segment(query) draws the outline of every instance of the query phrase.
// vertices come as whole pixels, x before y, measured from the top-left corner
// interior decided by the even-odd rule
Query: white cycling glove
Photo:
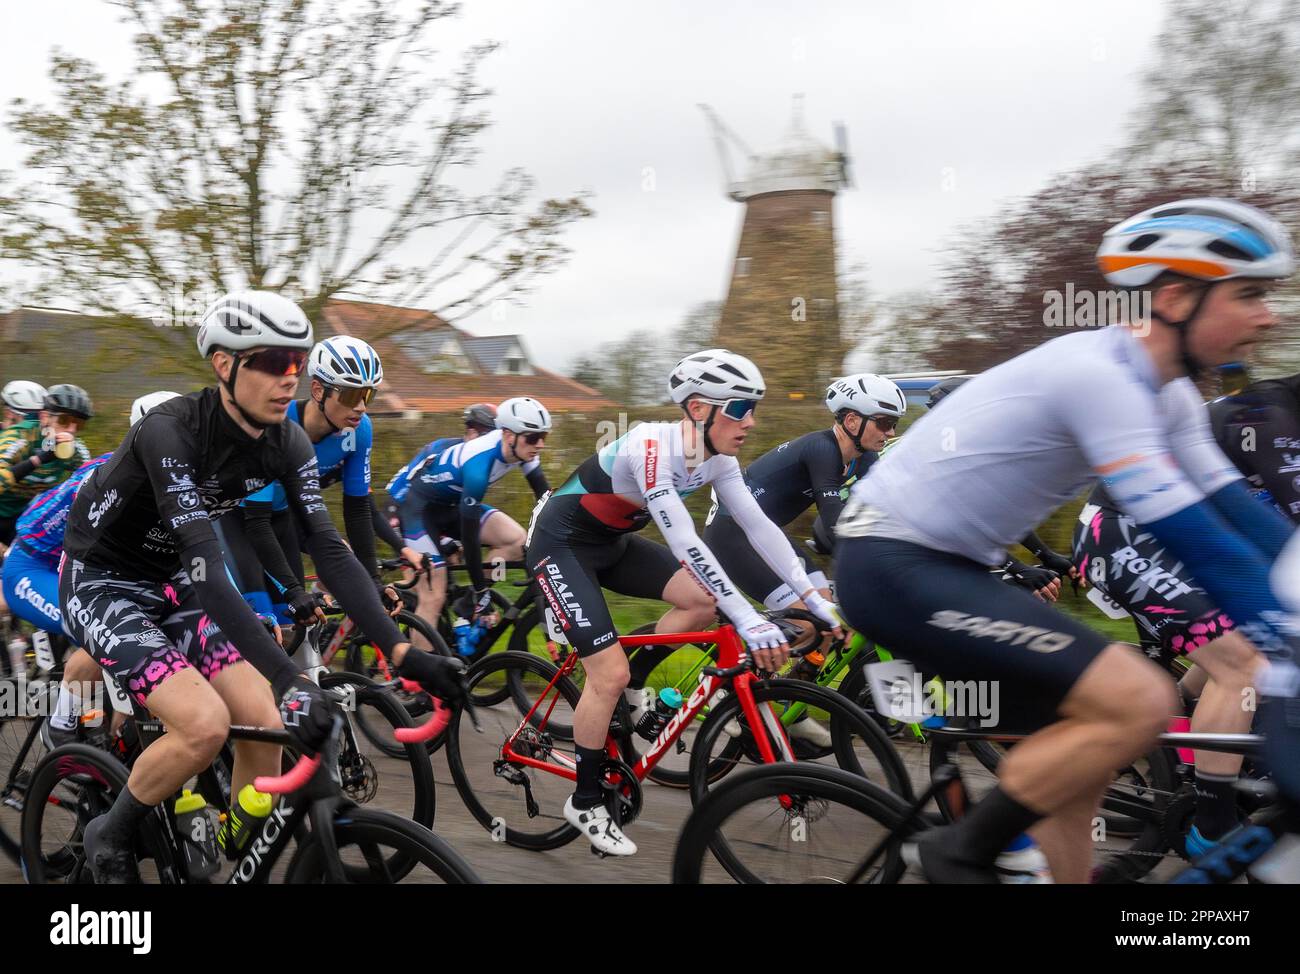
[[[757,616],[754,622],[739,628],[739,632],[747,647],[751,652],[756,651],[776,649],[786,642],[786,638],[782,630],[773,623]]]
[[[823,621],[833,629],[842,625],[837,606],[817,592],[813,591],[802,599],[809,611]]]

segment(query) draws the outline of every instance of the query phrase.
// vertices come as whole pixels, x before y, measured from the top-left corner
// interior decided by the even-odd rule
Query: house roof
[[[462,340],[462,345],[469,354],[473,356],[480,368],[486,373],[495,373],[510,351],[521,343],[516,335],[500,335],[479,337],[465,336]]]
[[[595,390],[573,380],[534,366],[534,375],[494,375],[492,371],[519,338],[511,335],[478,338],[455,328],[432,312],[361,302],[333,300],[327,303],[322,314],[321,338],[326,332],[352,335],[372,343],[384,364],[385,381],[377,401],[379,409],[450,412],[481,401],[499,402],[514,396],[532,396],[554,411],[605,411],[618,406]],[[475,373],[427,373],[392,336],[409,328],[433,331],[445,329],[454,335],[481,372]]]

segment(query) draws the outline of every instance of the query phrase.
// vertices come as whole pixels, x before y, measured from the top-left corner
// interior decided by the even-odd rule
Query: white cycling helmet
[[[518,433],[546,432],[550,430],[552,423],[550,414],[544,405],[537,400],[529,397],[516,397],[505,401],[498,406],[495,420],[497,428]]]
[[[851,410],[865,417],[880,415],[902,417],[907,409],[906,397],[898,385],[891,380],[872,373],[859,373],[834,380],[827,389],[825,397],[826,406],[832,414],[838,417],[842,410]]]
[[[214,302],[204,313],[198,332],[198,350],[205,359],[217,348],[240,351],[261,347],[277,347],[309,349],[314,345],[312,327],[305,314],[293,301],[272,292],[245,290],[230,293]]]
[[[144,415],[154,408],[171,399],[180,397],[178,393],[167,391],[158,391],[139,397],[133,402],[130,413],[130,425],[134,425],[142,419]]]
[[[748,358],[724,349],[708,349],[685,357],[674,366],[668,379],[668,389],[674,402],[681,404],[691,395],[697,394],[709,399],[721,401],[736,398],[758,401],[765,396],[765,383],[757,366]]]
[[[384,373],[379,356],[368,343],[350,336],[335,336],[317,343],[310,354],[308,369],[310,375],[328,385],[358,388],[375,388],[382,382]]]
[[[37,412],[43,409],[47,390],[38,383],[26,380],[15,380],[6,384],[0,392],[0,398],[6,406],[15,412],[24,413],[30,413]]]
[[[1209,282],[1240,278],[1284,278],[1294,272],[1293,250],[1287,229],[1260,209],[1228,199],[1201,198],[1176,201],[1151,208],[1112,227],[1104,236],[1097,253],[1098,264],[1108,283],[1127,288],[1146,286],[1166,271]]]

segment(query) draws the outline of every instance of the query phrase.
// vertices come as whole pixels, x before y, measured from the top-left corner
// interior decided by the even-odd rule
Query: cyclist
[[[93,470],[113,455],[107,452],[90,460],[60,484],[35,498],[18,519],[15,540],[6,557],[0,575],[0,588],[15,614],[37,628],[53,634],[64,634],[58,591],[58,570],[67,518],[77,489]],[[42,738],[48,749],[75,740],[81,703],[79,689],[99,679],[99,668],[85,650],[77,649],[65,660],[63,678],[55,708],[48,721],[42,724]],[[129,418],[132,426],[151,408],[178,395],[172,392],[155,392],[139,398],[132,405]]]
[[[1268,584],[1269,569],[1290,536],[1290,524],[1253,498],[1210,434],[1206,409],[1189,375],[1233,359],[1277,323],[1266,301],[1268,282],[1293,273],[1292,249],[1285,228],[1255,208],[1228,200],[1196,199],[1157,206],[1109,229],[1097,258],[1109,284],[1150,294],[1150,317],[1129,316],[1121,325],[1057,338],[969,381],[929,415],[857,485],[839,523],[838,593],[850,623],[928,671],[953,679],[999,681],[1002,727],[1038,731],[1012,749],[999,769],[999,785],[955,825],[926,833],[910,851],[933,881],[997,882],[993,862],[1010,841],[1032,826],[1058,882],[1086,882],[1090,864],[1090,830],[1100,797],[1114,773],[1151,747],[1176,703],[1172,683],[1152,662],[1027,594],[990,577],[986,567],[1003,559],[1006,547],[1098,475],[1118,504],[1185,565],[1258,648],[1285,652],[1281,630],[1290,620]]]
[[[1224,396],[1209,404],[1212,429],[1219,445],[1242,473],[1258,497],[1272,504],[1295,523],[1300,522],[1300,374],[1255,382],[1234,395]]]
[[[71,384],[57,384],[47,390],[37,417],[26,419],[0,433],[0,543],[7,545],[13,541],[17,518],[36,495],[53,486],[90,459],[89,450],[76,433],[94,415],[91,400],[85,390]]]
[[[655,625],[658,632],[694,631],[710,626],[720,605],[763,670],[779,670],[789,651],[780,629],[757,613],[722,568],[716,556],[698,537],[682,498],[711,483],[756,550],[811,611],[835,627],[839,626],[832,604],[817,592],[782,531],[765,516],[746,486],[736,456],[755,422],[753,411],[766,390],[761,374],[749,359],[723,349],[710,349],[684,357],[671,371],[667,389],[685,413],[681,421],[640,424],[580,464],[567,480],[535,508],[529,534],[527,561],[553,619],[552,632],[559,631],[582,659],[586,680],[573,722],[578,766],[576,788],[565,804],[564,815],[603,854],[632,855],[637,846],[620,831],[603,804],[599,770],[611,718],[629,679],[628,662],[600,588],[635,597],[659,599],[674,606]],[[668,543],[668,548],[635,535],[653,520]]]
[[[340,540],[322,500],[316,457],[305,431],[285,418],[313,341],[311,325],[296,304],[274,293],[243,291],[224,296],[207,309],[198,330],[198,352],[211,361],[218,385],[158,405],[131,428],[111,458],[94,470],[77,491],[65,534],[60,593],[65,628],[132,699],[162,721],[169,732],[140,755],[110,811],[87,824],[84,834],[86,859],[97,883],[139,882],[131,840],[149,811],[210,762],[225,741],[229,723],[285,727],[307,753],[318,750],[333,726],[332,700],[290,661],[228,579],[211,520],[235,508],[245,495],[279,479],[321,577],[364,631],[374,639],[400,672],[438,695],[459,700],[459,660],[438,660],[409,648],[385,611],[365,571]],[[278,774],[280,757],[275,745],[236,742],[232,795],[259,773]]]
[[[439,438],[427,444],[391,478],[385,489],[390,499],[390,511],[380,512],[376,509],[376,521],[377,535],[388,541],[387,535],[380,535],[380,523],[397,538],[397,551],[405,544],[400,538],[400,505],[408,493],[410,471],[421,463],[432,453],[439,452],[459,442],[472,440],[495,430],[496,405],[488,403],[475,403],[465,408],[462,413],[464,432],[461,438],[453,437]]]
[[[524,556],[525,530],[507,514],[481,502],[488,488],[512,469],[520,468],[537,498],[549,489],[539,458],[552,424],[550,415],[543,404],[529,397],[516,397],[503,402],[496,411],[494,431],[431,451],[410,470],[406,492],[401,504],[403,534],[409,547],[428,556],[433,568],[432,588],[419,587],[418,613],[435,627],[446,596],[446,566],[438,541],[445,536],[459,541],[474,594],[468,621],[491,612],[490,586],[483,571],[481,545],[488,545],[492,561],[518,561]]]
[[[37,383],[26,380],[14,380],[7,383],[0,392],[0,400],[3,404],[3,429],[7,429],[19,423],[37,418],[44,404],[46,388]]]
[[[286,419],[301,426],[315,449],[322,489],[341,481],[345,531],[354,555],[367,570],[377,588],[383,589],[375,552],[375,530],[370,485],[373,429],[366,410],[384,376],[380,358],[370,345],[353,337],[335,336],[316,343],[308,359],[309,399],[290,401]],[[274,481],[246,497],[241,515],[221,519],[220,535],[232,560],[237,582],[246,599],[262,614],[275,614],[286,624],[315,598],[305,590],[302,544],[282,485]],[[400,554],[418,565],[419,554],[407,548]],[[264,591],[266,579],[271,580],[274,599]],[[388,597],[396,602],[396,591],[389,591]]]

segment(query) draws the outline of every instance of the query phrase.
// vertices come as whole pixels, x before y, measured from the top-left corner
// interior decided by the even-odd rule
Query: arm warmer
[[[535,498],[540,499],[550,488],[543,470],[539,466],[525,473],[525,477],[534,494]]]
[[[272,523],[273,505],[268,502],[246,501],[244,505],[244,526],[245,534],[264,571],[270,575],[287,595],[291,596],[302,588],[302,584],[293,570],[276,536]],[[260,590],[259,580],[247,580],[246,584],[256,584]]]
[[[356,496],[345,494],[343,498],[344,524],[348,539],[357,560],[370,575],[374,583],[379,584],[380,576],[376,555],[375,537],[371,514],[372,506],[369,495]]]
[[[307,540],[307,548],[315,564],[321,580],[363,632],[374,641],[385,654],[391,654],[392,648],[405,639],[383,607],[375,587],[357,560],[334,531],[312,533]]]
[[[1271,506],[1252,496],[1244,481],[1238,480],[1213,493],[1208,499],[1214,507],[1237,531],[1272,559],[1279,556],[1294,532],[1294,527],[1290,521]]]
[[[369,496],[372,524],[376,537],[390,547],[396,555],[400,556],[404,543],[400,535],[393,527],[389,521],[379,510],[373,499],[373,494]]]

